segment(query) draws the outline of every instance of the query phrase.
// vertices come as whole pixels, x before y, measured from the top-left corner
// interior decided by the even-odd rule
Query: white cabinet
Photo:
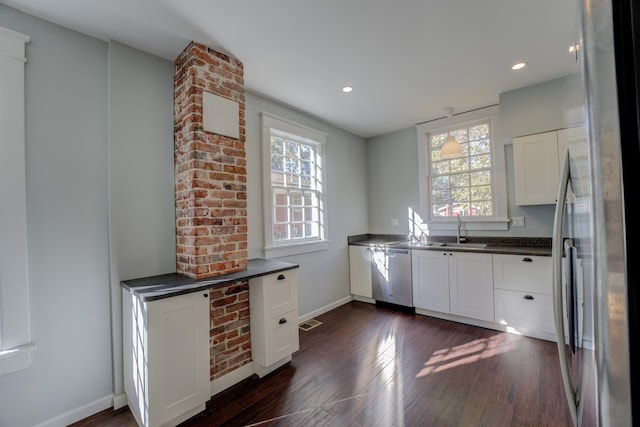
[[[350,274],[350,291],[352,295],[372,299],[372,285],[371,262],[371,251],[369,247],[363,246],[349,245],[349,252]]]
[[[584,145],[584,128],[576,127],[513,138],[513,147],[516,205],[527,205],[556,204],[561,169],[568,149]]]
[[[252,356],[258,375],[263,376],[290,360],[293,353],[299,349],[297,285],[297,273],[294,269],[256,278],[249,280],[250,294],[250,317]]]
[[[543,133],[513,138],[513,147],[516,205],[526,205],[555,204],[558,190],[560,165],[559,160],[557,131]]]
[[[484,253],[453,252],[449,257],[450,287],[450,303],[451,313],[471,318],[489,321],[494,321],[492,255]]]
[[[125,389],[129,407],[139,425],[147,427],[176,425],[205,409],[205,403],[210,397],[209,362],[209,297],[207,291],[191,293],[149,302],[145,302],[123,289],[123,353]]]
[[[415,307],[439,312],[450,313],[449,296],[449,252],[418,250],[412,250],[412,275],[413,301]]]
[[[494,272],[495,321],[511,331],[540,338],[555,340],[555,329],[552,290],[552,257],[493,254]]]
[[[412,251],[412,276],[415,307],[424,309],[453,314],[480,320],[493,321],[493,291],[491,254],[485,254],[465,252],[431,251]]]

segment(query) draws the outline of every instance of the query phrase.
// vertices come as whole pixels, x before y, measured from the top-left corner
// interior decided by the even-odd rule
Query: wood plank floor
[[[351,302],[316,318],[323,323],[308,331],[300,331],[300,348],[290,363],[262,379],[252,377],[213,397],[204,412],[183,423],[180,427],[227,426],[359,426],[363,427],[416,426],[571,426],[570,417],[563,391],[555,343],[470,326],[358,302]],[[107,410],[72,426],[136,426],[127,407],[117,411]]]

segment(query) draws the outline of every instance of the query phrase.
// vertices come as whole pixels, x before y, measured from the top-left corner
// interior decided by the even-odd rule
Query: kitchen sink
[[[487,244],[483,243],[458,243],[450,242],[452,243],[444,242],[431,242],[427,243],[413,243],[410,245],[416,246],[427,247],[450,248],[456,248],[477,249],[483,249],[487,247]]]
[[[483,249],[487,247],[487,244],[481,243],[443,243],[439,245],[441,246],[440,247],[462,248],[475,249]]]

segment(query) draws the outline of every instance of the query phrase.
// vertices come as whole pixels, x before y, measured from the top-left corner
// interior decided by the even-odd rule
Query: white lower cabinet
[[[352,295],[372,299],[371,251],[369,247],[363,246],[349,245],[350,282],[350,291]]]
[[[176,425],[205,409],[205,403],[210,397],[209,362],[209,302],[208,291],[196,292],[145,303],[127,291],[123,289],[123,357],[125,389],[129,407],[139,425],[149,427]]]
[[[449,294],[449,252],[414,250],[412,252],[412,276],[413,298],[414,306],[418,308],[445,313],[450,313]]]
[[[493,258],[494,272],[495,321],[513,332],[552,340],[556,340],[552,291],[552,261],[551,257],[509,255],[495,254]]]
[[[463,252],[433,251],[425,251],[413,250],[412,255],[412,273],[414,306],[418,308],[457,315],[480,320],[493,321],[494,315],[493,301],[492,260],[492,254],[486,254]]]
[[[297,273],[294,269],[256,278],[249,280],[250,294],[250,317],[252,358],[256,366],[256,371],[259,376],[263,376],[290,360],[293,353],[299,349],[297,283]]]
[[[454,252],[449,258],[450,284],[450,303],[451,313],[480,320],[493,321],[494,317],[492,255],[483,253]]]

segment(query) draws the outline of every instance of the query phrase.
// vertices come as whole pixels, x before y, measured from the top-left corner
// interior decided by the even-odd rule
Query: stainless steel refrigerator
[[[553,249],[555,315],[559,357],[567,398],[575,426],[640,426],[638,369],[640,358],[637,350],[639,297],[638,280],[640,273],[640,218],[636,221],[634,196],[640,183],[639,89],[640,85],[640,5],[630,0],[578,0],[574,29],[574,39],[567,43],[577,72],[567,79],[565,125],[574,129],[562,173],[554,224]]]

